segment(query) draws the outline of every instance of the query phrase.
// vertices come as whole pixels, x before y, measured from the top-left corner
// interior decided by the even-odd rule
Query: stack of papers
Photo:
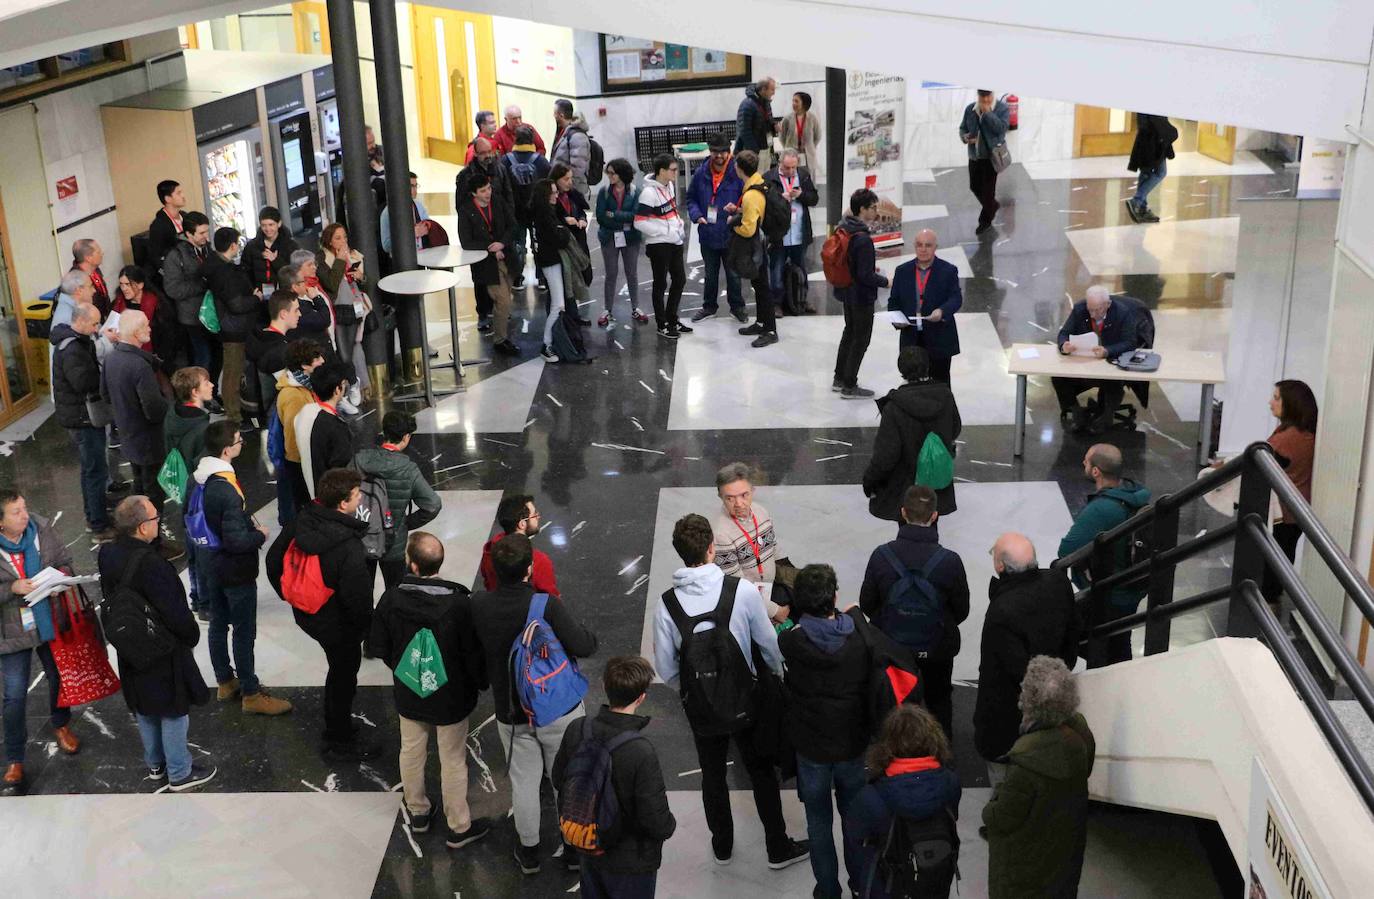
[[[48,597],[55,592],[61,592],[69,587],[81,584],[94,582],[98,580],[98,575],[68,575],[52,567],[47,567],[42,570],[30,580],[34,588],[31,592],[24,597],[25,604],[30,606]]]
[[[1071,335],[1070,340],[1074,348],[1071,355],[1078,356],[1094,356],[1093,350],[1099,346],[1099,340],[1098,336],[1095,332],[1091,331],[1082,334]]]

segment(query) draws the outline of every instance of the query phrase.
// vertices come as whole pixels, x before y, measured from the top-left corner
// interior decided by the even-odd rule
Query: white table
[[[1014,344],[1008,352],[1008,373],[1017,376],[1013,456],[1022,457],[1024,447],[1027,377],[1033,375],[1097,380],[1162,382],[1169,381],[1202,384],[1197,447],[1197,463],[1203,465],[1210,442],[1214,386],[1225,381],[1224,357],[1220,352],[1153,348],[1161,357],[1161,366],[1156,372],[1132,372],[1121,369],[1103,359],[1080,356],[1065,356],[1052,344]]]
[[[377,283],[379,288],[394,295],[415,297],[420,311],[422,344],[421,353],[423,380],[423,396],[428,406],[433,406],[435,394],[445,395],[458,392],[457,384],[453,390],[434,391],[432,382],[424,298],[427,294],[445,290],[452,291],[458,280],[457,274],[451,271],[421,269],[394,273],[386,276]],[[420,394],[398,395],[396,399],[408,399],[419,398]],[[453,353],[457,356],[456,339]]]
[[[489,254],[484,250],[469,250],[457,245],[424,248],[417,251],[417,263],[425,268],[452,271],[460,267],[468,267],[484,259]],[[476,359],[465,363],[460,358],[457,300],[455,287],[450,287],[448,291],[452,356],[451,361],[432,364],[433,369],[448,368],[454,371],[456,384],[463,377],[462,366],[485,364],[489,359]]]

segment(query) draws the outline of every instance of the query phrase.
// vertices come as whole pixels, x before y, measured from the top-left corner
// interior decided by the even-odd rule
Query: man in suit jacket
[[[1090,331],[1097,334],[1098,344],[1093,350],[1093,356],[1110,361],[1139,347],[1139,328],[1134,308],[1127,302],[1116,302],[1104,285],[1094,285],[1086,291],[1086,299],[1075,304],[1056,341],[1061,353],[1068,355],[1074,352],[1073,337],[1085,335]],[[1122,381],[1056,377],[1051,379],[1061,408],[1061,420],[1072,423],[1076,431],[1105,432],[1110,426],[1113,412],[1122,403],[1126,382]],[[1094,388],[1098,390],[1098,414],[1089,421],[1088,410],[1078,404],[1077,395]]]
[[[922,229],[915,237],[915,259],[898,266],[894,274],[888,304],[889,311],[902,311],[910,318],[920,315],[923,320],[905,325],[893,325],[901,331],[900,346],[920,346],[927,350],[931,360],[931,376],[949,385],[952,359],[960,350],[955,314],[963,303],[958,271],[955,265],[937,257],[938,237],[932,229]]]

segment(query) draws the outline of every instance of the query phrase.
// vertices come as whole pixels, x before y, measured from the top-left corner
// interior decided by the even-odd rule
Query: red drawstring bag
[[[334,590],[324,584],[318,555],[305,554],[293,539],[284,555],[281,585],[283,598],[295,608],[307,614],[315,614],[333,594]]]
[[[94,702],[119,692],[121,684],[111,666],[96,615],[84,592],[78,586],[51,598],[55,635],[49,644],[59,674],[60,688],[57,704],[61,707],[74,707]]]

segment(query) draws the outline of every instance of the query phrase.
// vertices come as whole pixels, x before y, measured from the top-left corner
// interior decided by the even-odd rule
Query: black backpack
[[[804,315],[814,311],[807,302],[809,288],[807,272],[789,260],[784,263],[782,296],[780,305],[782,313],[792,316]]]
[[[551,347],[560,363],[589,363],[593,360],[587,353],[584,339],[580,327],[571,318],[566,311],[559,311],[551,332]]]
[[[953,882],[959,878],[958,861],[960,842],[954,817],[947,807],[937,815],[919,820],[894,816],[878,858],[876,874],[892,899],[947,899]]]
[[[749,190],[757,190],[763,193],[765,198],[765,210],[758,225],[770,245],[781,244],[791,226],[791,206],[780,189],[766,183],[753,185]]]
[[[177,646],[177,641],[144,596],[131,586],[131,582],[144,558],[152,550],[140,550],[128,560],[117,585],[101,602],[101,622],[109,643],[116,649],[122,662],[138,669],[147,669],[171,654]]]
[[[511,178],[513,196],[516,207],[516,217],[518,221],[528,224],[529,216],[530,187],[539,179],[534,161],[537,155],[531,154],[528,160],[520,161],[516,156],[515,152],[511,151],[505,155],[504,159]]]
[[[930,579],[933,571],[950,552],[944,548],[937,546],[935,551],[920,569],[908,569],[896,555],[890,544],[883,544],[878,551],[897,576],[874,623],[888,636],[914,651],[918,659],[924,658],[938,647],[944,636],[944,600]]]
[[[712,611],[696,616],[688,617],[672,588],[662,594],[662,601],[681,637],[680,653],[681,669],[680,676],[681,696],[685,712],[694,732],[703,736],[718,736],[737,732],[748,727],[754,720],[754,679],[741,648],[730,631],[729,626],[739,579],[726,576],[723,581],[718,602]],[[709,621],[715,626],[700,633],[694,632],[697,625]]]
[[[1148,523],[1133,532],[1121,538],[1126,543],[1125,563],[1127,567],[1146,561],[1153,556],[1154,550],[1150,525]],[[1139,510],[1131,506],[1123,500],[1117,497],[1107,497],[1121,504],[1126,512],[1128,519],[1134,516]]]
[[[603,178],[606,165],[604,150],[600,144],[587,133],[589,145],[589,160],[586,178],[589,185],[598,185]]]

